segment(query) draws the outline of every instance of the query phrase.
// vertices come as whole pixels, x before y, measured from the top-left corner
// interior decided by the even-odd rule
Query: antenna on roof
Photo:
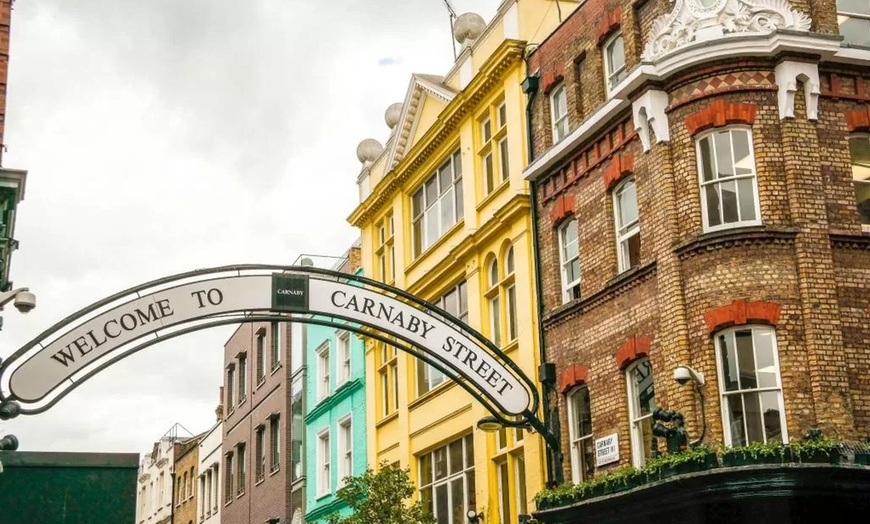
[[[454,22],[457,17],[456,11],[449,0],[443,0],[444,3],[449,13],[450,31],[451,39],[453,47],[454,60],[457,58],[456,43],[453,33],[454,26]]]

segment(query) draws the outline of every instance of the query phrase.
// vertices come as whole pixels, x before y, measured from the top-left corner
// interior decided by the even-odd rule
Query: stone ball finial
[[[385,121],[388,127],[392,129],[396,126],[400,118],[401,113],[403,105],[401,102],[397,102],[390,105],[387,109],[385,113]]]
[[[365,163],[373,162],[380,155],[383,150],[383,147],[380,142],[375,139],[367,138],[360,142],[357,148],[357,156],[360,162]]]
[[[465,13],[458,16],[454,22],[453,33],[454,37],[458,43],[462,44],[474,42],[483,32],[486,28],[486,24],[483,18],[479,15],[475,13]]]

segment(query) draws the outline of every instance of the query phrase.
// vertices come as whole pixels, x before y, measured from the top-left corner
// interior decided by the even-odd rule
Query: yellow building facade
[[[443,308],[487,336],[533,380],[540,364],[529,188],[521,173],[527,162],[526,100],[521,85],[526,73],[523,58],[527,44],[542,41],[578,3],[547,0],[505,0],[488,25],[478,17],[463,15],[456,20],[455,31],[461,49],[454,65],[445,76],[413,75],[404,102],[389,107],[386,119],[393,132],[383,147],[371,139],[362,142],[357,152],[364,165],[358,179],[361,203],[348,218],[361,232],[364,275],[394,285]],[[519,515],[534,511],[532,496],[545,486],[545,446],[539,435],[514,429],[489,434],[476,429],[476,421],[489,414],[470,394],[435,369],[381,342],[369,340],[366,345],[368,452],[370,466],[386,462],[409,467],[420,496],[435,514],[439,524],[463,524],[470,508],[482,514],[486,524],[518,522]]]

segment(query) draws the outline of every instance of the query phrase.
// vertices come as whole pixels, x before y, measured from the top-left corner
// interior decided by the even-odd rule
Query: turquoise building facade
[[[343,477],[362,474],[367,466],[366,404],[364,342],[354,332],[306,323],[304,336],[307,368],[305,383],[305,433],[306,453],[305,468],[306,486],[305,523],[317,522],[334,513],[346,516],[351,510],[334,495],[343,485]],[[362,275],[361,267],[355,274]]]

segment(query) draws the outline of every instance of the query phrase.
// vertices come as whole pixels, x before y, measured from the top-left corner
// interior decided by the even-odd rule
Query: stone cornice
[[[870,235],[864,234],[849,234],[833,233],[829,235],[832,248],[847,249],[870,250]]]
[[[704,253],[741,245],[792,244],[798,233],[798,229],[790,227],[776,227],[756,226],[758,227],[739,228],[711,233],[695,237],[679,245],[672,250],[682,260]]]
[[[372,191],[368,198],[356,208],[348,218],[348,222],[355,227],[362,227],[405,184],[430,157],[451,135],[467,115],[473,112],[476,107],[490,92],[508,69],[521,62],[525,43],[517,40],[505,40],[492,54],[466,88],[455,96],[438,118],[419,141],[415,143],[395,168],[385,175]]]
[[[584,314],[623,293],[640,285],[656,274],[657,266],[656,261],[619,275],[609,281],[605,287],[587,297],[572,301],[556,308],[544,315],[543,323],[545,328],[551,328],[564,322],[577,314]]]
[[[318,405],[307,414],[304,419],[305,423],[310,423],[333,408],[340,402],[351,395],[356,391],[362,388],[363,384],[360,378],[356,378],[347,381],[338,386],[331,395],[319,402]]]

